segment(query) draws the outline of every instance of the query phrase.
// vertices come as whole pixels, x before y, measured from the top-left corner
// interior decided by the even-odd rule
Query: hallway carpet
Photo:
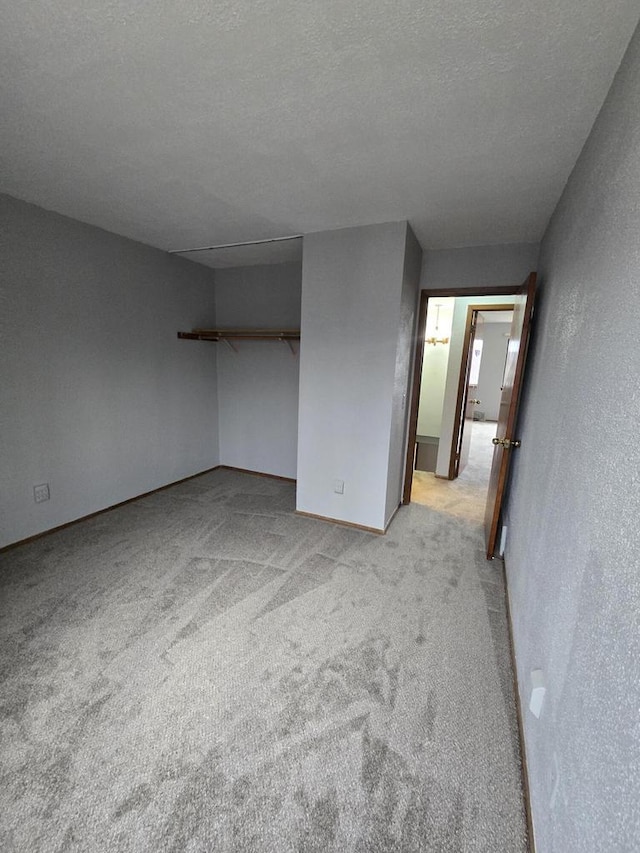
[[[385,537],[294,515],[294,485],[219,469],[0,555],[0,848],[4,851],[118,851],[296,853],[408,851],[526,851],[526,835],[501,565],[484,561],[481,527],[415,504],[402,509]]]
[[[496,434],[497,424],[493,422],[475,422],[472,426],[472,431],[468,463],[457,479],[451,480],[437,478],[434,473],[416,470],[414,474],[411,495],[411,500],[432,508],[474,523],[483,523],[494,448],[491,440]]]

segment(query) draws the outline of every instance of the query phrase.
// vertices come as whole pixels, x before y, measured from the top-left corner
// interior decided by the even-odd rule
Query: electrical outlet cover
[[[49,484],[45,484],[41,484],[35,485],[33,489],[34,495],[34,501],[38,503],[50,500],[50,495]]]
[[[536,718],[540,717],[543,708],[546,690],[544,682],[544,674],[542,670],[538,669],[531,672],[531,691],[529,708],[531,712]]]

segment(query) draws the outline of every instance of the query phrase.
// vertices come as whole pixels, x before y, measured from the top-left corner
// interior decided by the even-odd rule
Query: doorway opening
[[[536,291],[536,272],[531,272],[519,288],[507,288],[495,289],[492,294],[472,289],[445,291],[422,291],[416,345],[403,495],[402,503],[410,503],[415,468],[418,427],[418,415],[424,354],[427,343],[427,312],[430,298],[452,296],[461,299],[471,297],[465,308],[466,314],[465,336],[461,340],[456,328],[462,323],[459,315],[457,324],[454,311],[450,338],[445,342],[451,344],[448,361],[455,365],[454,342],[461,352],[454,417],[451,426],[453,437],[446,476],[438,471],[440,447],[438,451],[434,479],[445,479],[459,486],[462,475],[462,460],[465,426],[461,423],[471,406],[479,405],[470,393],[469,380],[477,378],[472,370],[476,329],[480,312],[484,311],[487,301],[502,308],[507,304],[512,305],[513,317],[509,334],[502,384],[496,434],[491,441],[493,449],[484,516],[484,527],[488,559],[492,560],[495,555],[509,473],[511,453],[522,444],[514,435],[517,423],[518,407],[523,380]],[[444,430],[448,388],[455,384],[448,378],[445,387],[445,403],[442,421]],[[442,449],[446,453],[447,443],[441,437]],[[473,421],[473,407],[469,421]],[[503,302],[505,295],[509,301]]]
[[[512,449],[521,443],[513,437],[534,299],[536,275],[532,273],[521,287],[423,291],[421,296],[409,424],[403,503],[418,501],[440,511],[486,525],[488,558],[494,555],[501,507]]]
[[[514,303],[490,304],[491,296],[483,302],[477,300],[466,306],[466,317],[464,317],[465,299],[456,299],[460,323],[465,318],[465,328],[461,355],[453,424],[453,438],[451,444],[447,477],[451,481],[461,475],[469,463],[475,421],[493,423],[497,429],[501,395],[504,384],[507,354],[513,316]],[[454,379],[458,360],[452,352],[451,375]],[[475,452],[476,464],[480,464],[488,455]],[[479,426],[475,428],[476,436],[480,430]],[[491,429],[482,431],[489,435]],[[495,437],[495,430],[489,437]],[[486,467],[490,468],[490,458]]]
[[[502,296],[489,297],[435,297],[427,301],[427,316],[419,398],[411,500],[472,521],[483,521],[493,453],[492,441],[496,433],[508,344],[514,305]]]

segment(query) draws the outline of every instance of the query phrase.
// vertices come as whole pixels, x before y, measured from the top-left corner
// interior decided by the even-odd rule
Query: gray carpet
[[[293,515],[294,486],[228,471],[215,471],[0,555],[1,631],[0,848],[4,851],[275,851],[407,851],[525,851],[526,845],[517,736],[500,563],[485,563],[480,527],[415,504],[400,510],[387,536],[382,537]]]
[[[485,496],[489,484],[492,462],[495,448],[491,441],[496,435],[498,423],[490,421],[476,421],[465,427],[472,430],[468,460],[458,478],[461,484],[482,490]]]
[[[459,476],[452,481],[436,477],[435,473],[417,470],[414,471],[411,499],[432,509],[464,519],[473,524],[483,524],[494,448],[492,440],[496,433],[497,426],[496,422],[477,422],[472,424],[472,432],[468,462]]]

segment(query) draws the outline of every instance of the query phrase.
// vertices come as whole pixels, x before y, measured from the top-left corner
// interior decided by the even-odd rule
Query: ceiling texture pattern
[[[640,15],[637,0],[385,0],[184,0],[180,3],[121,0],[2,0],[0,18],[1,123],[0,128],[0,190],[44,207],[167,250],[259,239],[408,218],[424,248],[539,240],[607,92]]]

